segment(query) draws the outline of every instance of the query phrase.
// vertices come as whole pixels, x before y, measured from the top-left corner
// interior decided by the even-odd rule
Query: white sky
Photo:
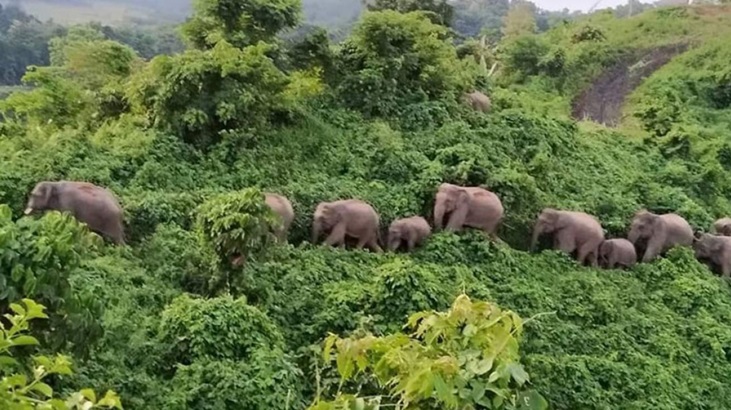
[[[559,11],[567,8],[570,10],[580,10],[585,12],[592,7],[597,0],[531,0],[539,7],[546,10],[555,10]],[[601,9],[609,7],[614,7],[628,2],[625,0],[602,0],[597,7],[597,9]]]

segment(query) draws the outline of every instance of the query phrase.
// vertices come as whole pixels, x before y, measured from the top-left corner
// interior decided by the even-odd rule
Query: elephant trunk
[[[438,201],[434,209],[434,221],[435,227],[437,230],[441,230],[443,226],[443,220],[445,212],[445,208],[444,204],[443,204]]]
[[[630,231],[627,238],[632,244],[636,244],[636,243],[639,239],[639,232],[638,230],[633,228]]]
[[[538,238],[543,232],[543,224],[539,222],[538,222],[535,227],[533,231],[533,232],[530,245],[530,252],[534,251],[537,243]]]

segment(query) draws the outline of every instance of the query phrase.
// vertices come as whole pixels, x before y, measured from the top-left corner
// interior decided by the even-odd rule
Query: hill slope
[[[527,324],[520,350],[532,383],[555,409],[718,409],[731,402],[731,295],[727,281],[716,276],[687,249],[675,249],[663,258],[625,271],[605,271],[578,266],[569,256],[550,251],[525,252],[536,215],[544,206],[578,210],[597,215],[609,236],[625,236],[633,214],[640,208],[681,214],[697,229],[707,229],[716,217],[731,214],[731,174],[727,134],[708,133],[726,125],[728,78],[724,71],[730,45],[705,38],[655,73],[636,90],[627,109],[640,110],[640,125],[610,129],[571,121],[569,101],[629,50],[650,49],[713,31],[696,9],[671,9],[620,21],[603,13],[588,22],[601,27],[605,40],[572,40],[576,33],[595,33],[580,22],[501,45],[505,68],[491,86],[495,110],[486,116],[457,104],[459,93],[483,80],[471,58],[461,60],[441,29],[419,15],[375,14],[360,22],[347,47],[331,50],[312,40],[273,61],[263,46],[225,44],[141,63],[130,50],[110,41],[69,41],[57,66],[35,71],[37,89],[13,95],[0,105],[0,203],[7,204],[0,214],[0,277],[8,286],[0,301],[32,295],[53,307],[53,330],[38,328],[56,350],[74,353],[81,377],[60,387],[111,386],[121,395],[126,408],[265,409],[305,408],[320,391],[326,396],[342,389],[334,370],[316,365],[312,347],[330,332],[349,334],[367,330],[379,334],[398,332],[411,312],[446,308],[457,294],[495,301],[525,317],[548,313]],[[353,197],[369,201],[380,214],[382,230],[396,218],[417,214],[430,218],[436,189],[441,182],[486,186],[499,195],[507,211],[497,244],[475,232],[437,233],[417,253],[401,254],[336,249],[309,243],[312,214],[318,202]],[[22,216],[28,194],[38,180],[86,180],[112,189],[124,205],[129,247],[94,246],[75,222],[51,214],[39,219]],[[246,194],[231,203],[217,194],[238,192],[248,186],[281,193],[291,199],[296,213],[288,244],[260,246],[259,218],[239,209],[241,203],[256,211]],[[253,250],[243,267],[230,266],[226,238]],[[206,236],[203,203],[218,213],[220,236]],[[387,394],[365,378],[362,384],[341,386],[365,394]],[[670,103],[693,102],[687,113]],[[669,35],[637,37],[644,29]],[[218,27],[233,42],[243,39]],[[644,138],[629,138],[628,128]]]

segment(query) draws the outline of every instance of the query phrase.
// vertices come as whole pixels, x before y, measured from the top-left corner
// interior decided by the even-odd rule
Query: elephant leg
[[[594,251],[595,250],[593,246],[586,244],[585,244],[578,249],[577,257],[577,261],[580,263],[578,264],[584,265],[587,261],[587,260],[591,261],[592,260],[592,256],[591,256]]]
[[[649,240],[642,260],[645,264],[650,262],[661,253],[664,240],[660,240],[654,237]]]
[[[461,230],[464,225],[469,209],[469,204],[464,204],[456,208],[450,216],[449,221],[446,228],[449,231],[456,232]]]
[[[338,245],[342,248],[344,246],[346,230],[346,226],[344,222],[340,222],[334,226],[331,232],[328,236],[325,241],[326,244],[331,246]]]
[[[575,238],[572,232],[566,228],[555,233],[554,240],[554,247],[561,251],[570,255],[575,251],[576,247],[575,242]]]
[[[367,243],[370,249],[373,251],[377,253],[382,253],[383,251],[382,249],[378,244],[377,238],[374,234]]]
[[[730,278],[731,276],[731,260],[728,259],[730,258],[725,258],[721,264],[722,276],[726,278]]]

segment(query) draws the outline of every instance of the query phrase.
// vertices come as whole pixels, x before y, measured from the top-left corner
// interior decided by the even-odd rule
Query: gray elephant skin
[[[426,219],[420,216],[414,216],[406,218],[398,219],[390,224],[388,234],[388,249],[393,252],[397,251],[402,245],[406,244],[406,248],[410,252],[417,246],[422,245],[427,238],[431,235],[432,231]]]
[[[437,230],[446,225],[446,230],[454,232],[462,230],[465,226],[482,230],[495,239],[497,239],[496,232],[504,215],[504,209],[499,197],[495,194],[483,188],[477,187],[465,187],[444,183],[439,187],[434,208],[434,224]]]
[[[547,233],[553,235],[554,248],[570,255],[576,251],[576,257],[579,263],[583,265],[588,261],[593,267],[598,267],[598,248],[604,240],[604,232],[602,226],[596,218],[588,214],[582,212],[558,210],[553,208],[545,208],[539,216],[533,232],[530,249],[534,250],[539,236]]]
[[[600,266],[609,269],[614,269],[615,267],[630,268],[637,263],[637,256],[635,247],[629,240],[620,238],[604,240],[599,248],[599,260]]]
[[[630,231],[627,238],[636,246],[642,241],[647,241],[646,249],[641,261],[646,263],[651,261],[671,248],[675,246],[691,246],[694,238],[692,229],[686,220],[677,214],[671,213],[659,215],[650,212],[646,210],[641,210],[636,213],[633,219]]]
[[[715,265],[720,268],[722,275],[727,278],[731,277],[731,237],[708,234],[701,234],[699,238],[693,240],[692,246],[695,252],[696,257],[700,259],[705,259],[711,262]]]
[[[294,219],[294,211],[290,201],[285,197],[279,194],[273,193],[264,193],[266,203],[272,210],[276,214],[281,218],[282,224],[275,232],[275,234],[280,241],[286,241],[287,235],[290,227]]]
[[[349,199],[330,202],[321,202],[315,210],[312,231],[312,242],[316,243],[321,233],[330,232],[325,241],[327,245],[345,247],[346,236],[357,239],[356,249],[361,249],[365,246],[376,252],[382,252],[379,242],[379,229],[380,217],[370,204],[358,199]]]
[[[473,109],[480,112],[484,113],[488,113],[491,109],[491,101],[489,97],[483,93],[479,91],[473,91],[473,92],[462,94],[462,102]]]
[[[712,232],[722,236],[731,236],[731,218],[725,217],[715,221],[712,227]]]
[[[27,216],[35,211],[45,211],[54,210],[71,214],[75,219],[86,224],[90,230],[110,240],[116,244],[124,245],[123,211],[116,197],[108,190],[90,183],[74,181],[38,182],[32,191],[24,212]]]

